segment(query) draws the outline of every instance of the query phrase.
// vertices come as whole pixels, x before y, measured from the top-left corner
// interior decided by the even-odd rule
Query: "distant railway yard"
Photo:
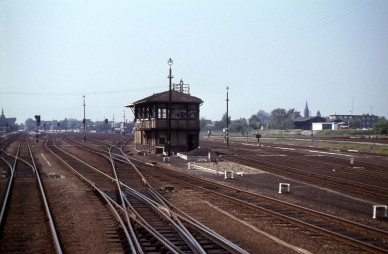
[[[38,135],[21,132],[1,136],[0,177],[1,212],[0,217],[0,253],[388,253],[388,155],[347,148],[349,144],[365,142],[384,148],[388,147],[387,140],[378,138],[301,140],[290,139],[284,143],[268,139],[258,140],[231,136],[228,147],[222,137],[203,137],[200,141],[200,148],[184,154],[167,157],[136,150],[132,135],[89,133],[84,143],[82,133],[42,133]],[[344,148],[316,145],[327,141],[341,143]]]

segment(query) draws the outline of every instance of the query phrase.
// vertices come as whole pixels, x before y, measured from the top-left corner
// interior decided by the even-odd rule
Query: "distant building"
[[[310,130],[312,130],[312,124],[315,123],[319,123],[326,122],[326,119],[322,117],[318,116],[313,116],[315,117],[300,117],[293,120],[294,125],[295,129]]]
[[[312,129],[313,131],[324,130],[337,130],[339,127],[338,123],[332,122],[318,122],[316,123],[312,123]]]
[[[2,112],[0,118],[0,133],[2,134],[14,131],[18,130],[17,129],[16,122],[16,118],[6,118],[4,114],[4,110],[2,108]]]
[[[170,132],[170,151],[173,153],[189,151],[199,147],[200,119],[200,105],[204,102],[200,99],[188,94],[188,90],[183,90],[171,90],[171,117],[169,125],[168,112],[170,98],[168,91],[155,94],[137,101],[130,105],[126,105],[133,111],[135,118],[135,127],[134,131],[135,135],[135,143],[136,149],[146,151],[153,153],[160,153],[168,151],[168,135]]]
[[[339,115],[335,114],[329,116],[331,122],[345,122],[349,125],[353,123],[358,128],[365,129],[369,129],[374,127],[374,126],[378,121],[378,116],[372,115],[374,114],[353,115],[349,114],[350,115]]]

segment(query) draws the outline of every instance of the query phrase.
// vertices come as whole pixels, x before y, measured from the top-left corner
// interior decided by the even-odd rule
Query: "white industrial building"
[[[319,122],[317,123],[312,123],[312,129],[313,131],[324,130],[337,130],[338,128],[338,123],[332,122]]]

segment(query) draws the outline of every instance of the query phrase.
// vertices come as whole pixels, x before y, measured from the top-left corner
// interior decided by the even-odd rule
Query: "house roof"
[[[169,91],[164,91],[166,92],[157,93],[139,100],[134,102],[135,103],[125,106],[126,107],[133,107],[136,105],[146,103],[164,103],[169,102]],[[174,90],[171,90],[171,102],[174,103],[193,103],[202,104],[203,102],[200,98]]]
[[[293,120],[295,122],[304,122],[309,121],[314,119],[318,119],[322,121],[326,121],[326,119],[322,117],[316,116],[312,116],[314,117],[300,117]]]

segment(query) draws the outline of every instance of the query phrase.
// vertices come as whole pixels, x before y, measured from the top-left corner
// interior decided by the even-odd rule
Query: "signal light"
[[[37,126],[40,126],[41,118],[41,116],[39,115],[35,115],[36,123]]]

